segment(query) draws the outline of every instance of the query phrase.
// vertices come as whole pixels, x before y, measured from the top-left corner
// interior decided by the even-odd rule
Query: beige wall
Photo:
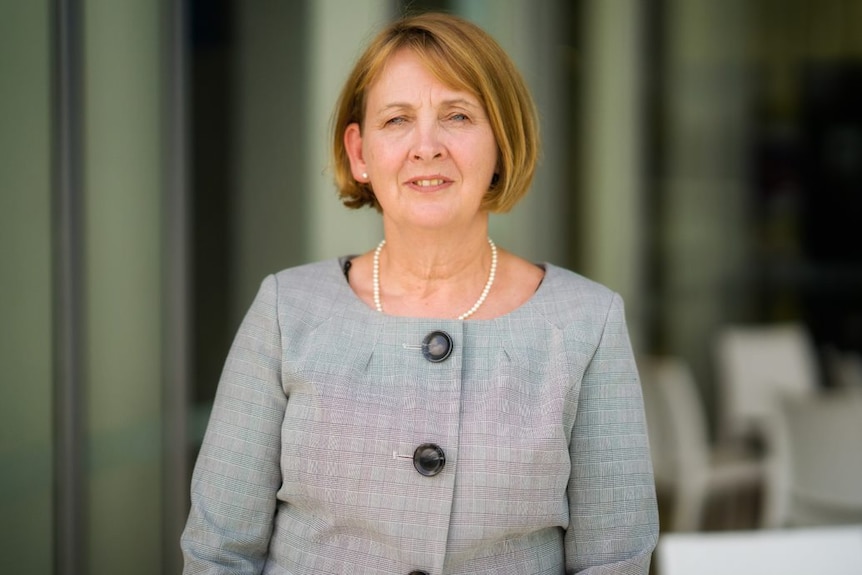
[[[581,117],[583,127],[578,136],[582,143],[581,182],[583,198],[579,220],[582,229],[578,235],[584,260],[583,274],[620,292],[625,301],[630,334],[636,349],[644,349],[648,344],[643,341],[645,296],[644,283],[646,232],[644,201],[645,178],[644,151],[645,107],[643,103],[643,87],[645,20],[643,3],[623,0],[590,0],[583,3],[583,53],[581,57],[583,72]]]
[[[94,575],[115,573],[119,564],[127,574],[150,574],[162,571],[161,550],[162,307],[162,184],[161,147],[163,80],[161,73],[162,20],[159,3],[146,0],[90,0],[84,3],[84,128],[85,316],[86,432],[89,454],[87,464],[88,572]]]
[[[0,127],[0,240],[0,316],[5,321],[0,340],[0,489],[0,561],[4,573],[51,573],[53,560],[52,453],[52,386],[51,201],[50,72],[49,1],[33,0],[26,2],[3,2],[0,9]]]

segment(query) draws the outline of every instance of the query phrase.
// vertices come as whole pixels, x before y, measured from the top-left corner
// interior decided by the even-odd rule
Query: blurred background
[[[0,572],[23,574],[180,573],[178,539],[187,513],[189,479],[227,348],[263,276],[287,266],[372,249],[382,235],[376,212],[347,210],[338,202],[327,163],[329,120],[340,85],[363,45],[382,24],[405,11],[444,9],[476,21],[498,39],[523,72],[540,109],[544,156],[531,193],[511,214],[493,217],[491,234],[499,244],[530,259],[557,263],[604,283],[624,295],[634,348],[642,362],[664,529],[704,531],[862,520],[858,479],[837,514],[805,519],[791,511],[793,432],[780,416],[787,396],[821,399],[862,389],[862,93],[862,1],[836,0],[0,0],[0,317],[8,320],[0,346]],[[857,410],[841,428],[815,424],[815,451],[861,449]],[[770,385],[793,379],[784,391],[744,395],[760,383],[734,384],[756,374]],[[723,475],[712,462],[717,453],[731,452],[739,465]],[[814,480],[853,475],[818,461]]]

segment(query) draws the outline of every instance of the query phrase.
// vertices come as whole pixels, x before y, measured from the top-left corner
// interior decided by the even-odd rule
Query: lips
[[[450,183],[450,180],[437,176],[431,177],[422,177],[409,180],[409,184],[419,189],[433,189],[444,185]]]

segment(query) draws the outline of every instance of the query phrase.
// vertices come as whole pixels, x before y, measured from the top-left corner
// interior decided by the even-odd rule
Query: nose
[[[441,138],[440,127],[436,121],[424,121],[417,123],[417,127],[415,131],[415,139],[411,154],[413,159],[421,161],[442,158],[445,154],[445,146]]]

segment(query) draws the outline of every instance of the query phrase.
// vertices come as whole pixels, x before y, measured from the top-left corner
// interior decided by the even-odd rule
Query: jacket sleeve
[[[626,325],[622,299],[614,294],[598,346],[583,375],[579,393],[577,412],[570,443],[571,475],[567,490],[570,512],[570,523],[565,536],[567,573],[591,575],[628,574],[646,575],[658,537],[658,514],[641,387]]]
[[[276,494],[281,484],[280,458],[281,446],[281,429],[287,400],[281,384],[281,339],[277,313],[277,289],[275,277],[271,276],[265,279],[235,338],[224,367],[206,432],[193,474],[191,488],[191,509],[181,540],[184,562],[184,574],[243,574],[260,573],[266,560],[276,502]]]

